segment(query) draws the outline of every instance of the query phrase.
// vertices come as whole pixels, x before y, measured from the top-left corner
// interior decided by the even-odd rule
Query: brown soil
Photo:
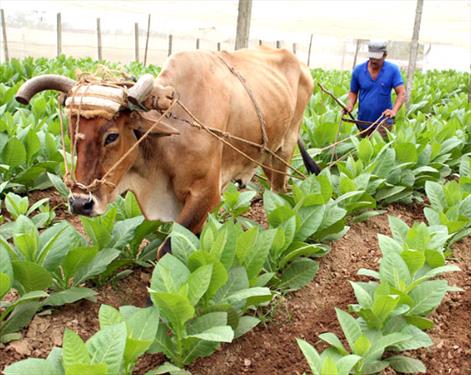
[[[348,280],[358,280],[357,271],[361,267],[377,269],[380,257],[380,253],[376,237],[378,233],[389,234],[387,214],[399,216],[410,225],[414,220],[423,221],[422,209],[417,206],[394,206],[387,207],[388,213],[361,223],[354,223],[345,237],[332,245],[332,251],[320,260],[320,269],[314,281],[301,290],[279,298],[267,314],[270,319],[231,344],[223,345],[221,349],[209,357],[200,359],[189,368],[193,374],[203,375],[238,374],[300,374],[308,369],[306,362],[296,343],[295,338],[303,338],[322,350],[322,345],[318,345],[318,334],[329,331],[341,335],[334,311],[334,306],[346,310],[349,303],[353,303],[355,299]],[[54,310],[48,315],[36,316],[24,333],[25,339],[0,348],[0,368],[25,357],[45,357],[54,345],[61,345],[64,326],[77,331],[85,340],[98,330],[97,316],[100,302],[117,307],[126,304],[141,306],[145,304],[150,270],[136,269],[130,276],[111,285],[98,288],[98,304],[82,301]],[[430,348],[417,351],[411,355],[424,361],[427,367],[427,374],[460,374],[471,373],[471,331],[469,321],[471,305],[471,237],[455,246],[455,253],[450,262],[458,265],[463,271],[447,275],[450,284],[460,286],[465,292],[449,293],[432,317],[436,324],[430,332],[434,345]],[[142,374],[165,361],[162,355],[145,355],[140,361],[134,373]],[[257,205],[250,216],[263,222],[261,206]],[[386,374],[394,374],[391,369]]]

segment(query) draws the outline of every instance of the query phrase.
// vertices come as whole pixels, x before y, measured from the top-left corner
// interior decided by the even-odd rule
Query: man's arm
[[[400,85],[394,88],[396,95],[397,95],[395,103],[392,109],[388,109],[383,112],[383,115],[387,117],[391,118],[395,117],[397,113],[403,104],[405,100],[405,89],[404,85]]]
[[[351,91],[350,91],[348,95],[346,108],[347,106],[348,113],[351,113],[356,103],[358,95],[359,94]]]

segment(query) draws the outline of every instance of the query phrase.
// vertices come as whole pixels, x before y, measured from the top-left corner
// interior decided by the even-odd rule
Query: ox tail
[[[307,170],[310,174],[314,174],[318,175],[321,171],[320,167],[319,167],[306,150],[305,146],[301,138],[302,137],[298,137],[298,141],[297,142],[303,161],[304,164]]]

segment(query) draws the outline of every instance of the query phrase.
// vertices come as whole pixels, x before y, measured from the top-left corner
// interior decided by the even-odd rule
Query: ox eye
[[[111,133],[109,134],[108,134],[105,140],[105,146],[110,144],[114,142],[118,139],[119,135],[118,133]]]

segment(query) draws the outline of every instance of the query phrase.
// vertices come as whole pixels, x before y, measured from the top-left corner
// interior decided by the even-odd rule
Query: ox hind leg
[[[185,193],[184,205],[176,221],[179,224],[188,229],[195,234],[199,235],[210,211],[216,207],[217,207],[220,202],[220,197],[219,178],[206,178],[195,181]],[[158,249],[157,252],[157,259],[161,258],[166,254],[171,252],[171,240],[169,236]]]
[[[270,183],[271,189],[276,192],[286,192],[287,188],[287,183],[288,179],[289,169],[285,163],[272,156],[267,159],[267,166],[270,168],[263,168],[264,172],[268,179]],[[291,163],[291,160],[297,140],[298,134],[294,133],[287,138],[284,144],[276,151],[276,155],[289,164]],[[279,171],[279,172],[272,171],[274,170]]]

